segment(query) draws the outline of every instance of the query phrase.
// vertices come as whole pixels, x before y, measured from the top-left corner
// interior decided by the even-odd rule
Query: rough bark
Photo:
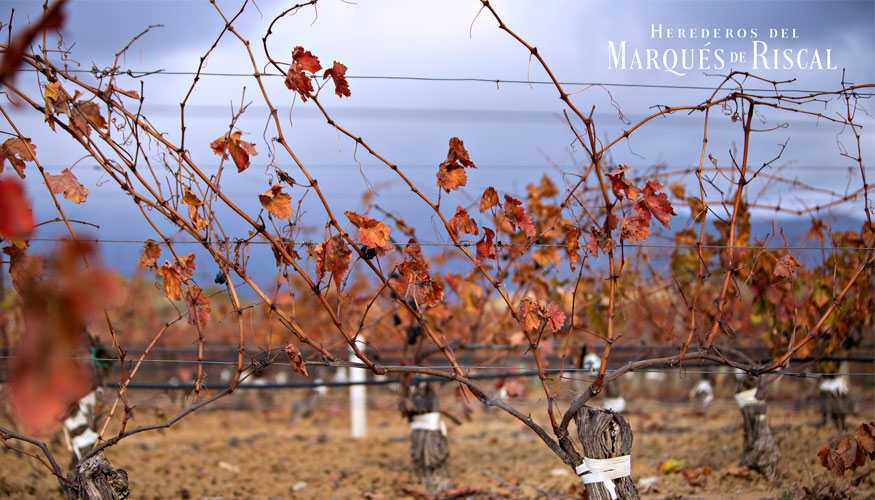
[[[448,469],[449,448],[447,438],[441,430],[425,430],[417,429],[411,431],[411,439],[410,452],[414,473],[419,476],[424,486],[433,494],[437,494],[453,486],[453,482]],[[440,411],[438,397],[430,384],[420,384],[408,400],[408,415],[411,419],[416,415]]]
[[[98,453],[79,464],[74,474],[68,475],[74,486],[61,482],[68,500],[122,500],[130,498],[127,473],[122,469],[114,469],[109,461],[102,453]]]
[[[584,406],[575,416],[579,439],[583,446],[584,457],[595,459],[603,459],[623,456],[631,453],[633,435],[627,420],[620,415],[609,411]],[[629,475],[621,478],[613,480],[618,498],[622,500],[637,500],[639,496],[634,483]],[[611,500],[611,495],[601,482],[586,484],[587,495],[589,500]]]
[[[748,467],[759,472],[768,478],[774,478],[777,471],[777,465],[781,456],[780,451],[774,438],[767,420],[767,405],[764,399],[764,389],[762,380],[748,376],[741,383],[738,392],[757,387],[757,397],[761,402],[739,408],[743,418],[743,447],[740,465]]]

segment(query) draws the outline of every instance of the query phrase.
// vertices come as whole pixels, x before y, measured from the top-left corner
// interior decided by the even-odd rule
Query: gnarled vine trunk
[[[781,454],[767,421],[767,402],[762,398],[764,391],[764,386],[761,378],[747,376],[742,381],[736,396],[743,419],[743,447],[740,465],[748,467],[761,473],[768,478],[775,477]]]
[[[68,500],[122,500],[130,498],[127,473],[122,469],[114,469],[103,453],[99,453],[78,464],[75,473],[67,476],[74,482],[72,486],[62,482],[61,484]]]
[[[453,486],[453,482],[448,469],[449,447],[444,426],[439,422],[439,399],[431,384],[422,383],[414,390],[407,403],[408,415],[411,420],[411,439],[410,452],[414,473],[419,476],[424,486],[433,494],[437,494]]]
[[[848,380],[846,375],[833,375],[824,375],[820,383],[818,401],[822,418],[821,425],[831,425],[841,432],[845,432],[847,427],[846,423],[846,419],[849,414],[854,413],[853,403],[849,397],[849,393]],[[847,371],[847,367],[845,366],[842,371]]]
[[[631,451],[633,435],[627,420],[617,413],[585,406],[574,415],[579,439],[583,446],[583,455],[590,459],[600,459],[617,458],[630,455]],[[615,498],[622,500],[637,500],[639,496],[634,483],[630,476],[626,475],[617,479],[609,480],[613,485],[616,495],[614,497],[604,483],[600,481],[590,483],[585,485],[589,500],[611,500]]]

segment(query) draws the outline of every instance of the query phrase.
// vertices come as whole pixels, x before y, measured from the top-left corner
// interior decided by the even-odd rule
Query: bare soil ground
[[[323,400],[313,418],[291,424],[289,404],[304,394],[300,391],[287,391],[265,404],[265,410],[234,409],[238,406],[258,407],[259,400],[254,394],[235,396],[224,407],[191,415],[169,429],[132,436],[106,452],[113,464],[128,471],[134,499],[363,499],[429,498],[409,469],[407,424],[394,409],[396,401],[387,393],[373,397],[368,416],[368,438],[356,440],[349,439],[349,422],[342,389]],[[692,404],[652,399],[631,399],[627,413],[634,433],[632,480],[657,477],[656,486],[641,491],[643,499],[794,498],[801,488],[827,485],[830,477],[818,463],[817,450],[840,433],[830,428],[816,426],[821,417],[812,406],[773,402],[768,417],[783,455],[778,478],[772,481],[737,467],[742,445],[740,412],[730,399],[717,399],[706,417],[695,413]],[[502,412],[487,412],[477,406],[470,420],[458,426],[448,422],[451,451],[450,470],[460,487],[456,498],[562,499],[583,497],[582,482],[547,449],[530,430]],[[62,498],[56,482],[38,462],[6,449],[0,456],[0,498]],[[165,393],[140,391],[135,425],[154,422],[172,404]],[[659,467],[671,458],[692,469],[708,466],[711,470],[703,486],[690,486],[681,473],[662,474]],[[854,490],[847,490],[852,498],[875,498],[873,473]],[[862,413],[848,420],[852,428],[875,415],[875,405],[868,395],[862,402]],[[537,400],[513,401],[540,419],[544,406]],[[56,435],[50,446],[64,464],[70,455]],[[462,406],[447,395],[442,407],[460,416]]]

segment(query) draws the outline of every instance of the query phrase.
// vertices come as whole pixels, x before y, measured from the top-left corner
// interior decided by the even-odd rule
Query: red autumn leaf
[[[315,251],[317,258],[317,279],[321,280],[324,276],[326,272],[332,273],[335,284],[339,286],[350,264],[351,251],[347,246],[342,236],[339,234],[316,246]]]
[[[200,324],[202,327],[207,325],[210,319],[210,299],[204,295],[201,289],[195,283],[190,283],[188,289],[186,296],[186,301],[188,305],[188,323],[194,325]]]
[[[774,275],[780,278],[786,279],[790,279],[798,268],[802,268],[805,266],[799,263],[796,258],[788,254],[777,261],[774,268]]]
[[[475,221],[471,219],[466,210],[462,206],[458,206],[455,214],[449,221],[450,225],[456,230],[462,233],[474,235],[478,235],[479,233],[478,227]]]
[[[345,214],[352,224],[359,229],[358,238],[361,243],[366,246],[375,249],[378,255],[382,256],[393,248],[389,238],[390,228],[385,224],[366,216],[360,215],[351,211],[346,211]]]
[[[484,192],[481,198],[480,203],[480,212],[482,213],[490,209],[495,206],[499,204],[498,196],[494,188],[490,186]]]
[[[65,242],[58,246],[51,258],[46,260],[46,279],[26,279],[21,286],[25,329],[21,336],[21,347],[11,367],[10,402],[17,419],[29,432],[42,433],[56,425],[64,412],[91,388],[90,367],[71,358],[71,354],[83,348],[83,334],[87,325],[92,323],[104,308],[117,305],[125,299],[115,276],[103,270],[94,254],[95,248],[92,244],[77,242]],[[91,267],[86,267],[83,260],[90,257]]]
[[[606,174],[610,181],[613,192],[617,198],[621,199],[625,197],[633,201],[637,199],[640,194],[640,189],[631,184],[628,179],[625,178],[625,172],[630,168],[627,166],[621,166],[618,169],[610,173]]]
[[[311,79],[311,75],[306,74],[305,72],[313,74],[322,69],[317,57],[312,55],[309,51],[305,51],[301,46],[296,46],[292,52],[293,62],[290,66],[285,81],[286,87],[300,94],[304,102],[314,90]]]
[[[293,50],[292,54],[293,60],[293,64],[298,66],[298,69],[312,73],[315,73],[322,69],[321,65],[317,57],[313,55],[310,51],[306,51],[300,46],[296,46]]]
[[[516,229],[522,229],[527,238],[531,238],[535,236],[536,230],[532,219],[530,215],[526,213],[524,208],[520,206],[523,203],[507,195],[504,195],[505,200],[504,207],[504,213],[508,221]]]
[[[214,153],[221,156],[227,160],[229,152],[239,172],[241,172],[248,168],[250,164],[249,155],[253,156],[257,155],[254,144],[246,141],[241,140],[242,132],[236,131],[229,135],[227,133],[215,140],[211,142],[210,146]]]
[[[558,332],[564,325],[566,318],[564,312],[560,311],[560,307],[556,302],[551,302],[543,313],[542,316],[547,320],[547,324],[553,332]]]
[[[648,211],[668,229],[670,229],[668,223],[672,216],[676,215],[665,193],[658,193],[656,192],[664,187],[655,181],[648,181],[645,186],[642,199],[637,202],[635,206],[635,211],[640,211],[644,210]]]
[[[30,202],[25,195],[23,183],[11,176],[0,178],[0,238],[27,238],[32,234],[34,225]]]
[[[350,97],[351,94],[349,88],[348,82],[345,76],[347,70],[346,66],[334,60],[333,66],[325,71],[323,75],[323,80],[326,79],[330,76],[334,82],[336,95],[342,98],[343,96]]]
[[[575,265],[579,262],[580,258],[579,252],[581,249],[579,238],[581,234],[581,228],[573,228],[565,233],[565,246],[569,261],[569,264],[572,272],[576,270]]]
[[[72,201],[77,204],[81,203],[85,201],[89,193],[88,189],[83,186],[69,169],[63,169],[60,175],[46,174],[46,180],[49,187],[54,193],[58,194],[63,193],[65,198]]]
[[[520,305],[518,309],[518,316],[520,324],[524,330],[529,331],[536,329],[540,326],[541,321],[540,317],[541,305],[537,300],[530,297],[525,297],[520,300]]]
[[[292,343],[288,343],[284,349],[287,355],[291,367],[297,372],[305,376],[308,376],[308,372],[301,352]]]
[[[55,1],[36,22],[30,25],[9,43],[0,62],[0,83],[11,85],[12,77],[21,61],[26,50],[37,36],[50,30],[60,28],[64,21],[63,7],[66,1]]]
[[[290,218],[293,213],[293,209],[290,204],[291,200],[290,195],[282,192],[282,185],[276,184],[266,191],[258,195],[259,200],[262,206],[269,211],[272,215],[284,220]]]
[[[484,259],[496,259],[496,250],[493,242],[494,232],[490,228],[483,227],[484,231],[484,234],[480,241],[477,242],[476,247],[476,262],[479,266]]]
[[[139,259],[138,264],[140,267],[153,270],[157,269],[157,260],[160,256],[161,250],[159,245],[154,242],[154,240],[148,239],[143,244],[144,249]]]
[[[29,138],[8,138],[0,147],[0,173],[3,173],[5,161],[7,159],[18,174],[20,178],[24,179],[25,175],[24,170],[25,166],[24,161],[35,161],[34,155],[36,146],[31,143]]]
[[[50,357],[40,356],[38,361],[18,362],[12,372],[12,382],[9,387],[9,401],[17,421],[29,432],[39,435],[44,434],[57,427],[70,405],[88,393],[91,388],[91,372],[88,366],[54,355]]]
[[[644,241],[651,232],[650,227],[650,212],[646,211],[641,211],[629,217],[621,219],[620,224],[620,230],[622,238],[631,241]]]
[[[300,95],[305,103],[307,99],[314,90],[310,77],[301,71],[296,69],[296,65],[292,65],[289,69],[285,80],[285,84],[287,88],[296,92]]]

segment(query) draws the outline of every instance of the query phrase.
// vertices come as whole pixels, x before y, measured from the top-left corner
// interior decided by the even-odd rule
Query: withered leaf
[[[486,211],[499,204],[498,196],[494,188],[490,186],[484,192],[481,198],[480,203],[480,212],[482,213]]]
[[[284,350],[286,353],[291,367],[296,371],[307,377],[308,374],[302,354],[292,343],[288,343]]]
[[[196,325],[205,326],[209,323],[211,310],[210,307],[210,299],[204,295],[201,289],[195,283],[190,283],[188,289],[186,296],[186,301],[188,305],[188,320],[189,324]]]
[[[379,221],[373,219],[367,216],[361,215],[351,211],[346,211],[345,214],[352,224],[359,229],[358,239],[364,245],[375,249],[380,257],[393,248],[389,239],[390,229],[387,225]]]
[[[640,211],[630,217],[621,219],[620,224],[620,231],[623,238],[630,241],[644,241],[651,232],[650,227],[650,212],[646,211]]]
[[[160,256],[161,250],[159,245],[154,240],[148,239],[143,244],[144,249],[139,259],[138,264],[140,267],[153,270],[157,269],[157,260]]]
[[[672,216],[676,215],[665,193],[657,193],[663,186],[655,181],[648,181],[645,186],[642,199],[637,202],[635,206],[635,211],[647,210],[668,229],[670,229],[668,223]]]
[[[467,167],[472,168],[476,168],[473,162],[471,161],[462,141],[457,137],[452,137],[449,142],[449,148],[446,160],[439,165],[439,170],[437,174],[437,185],[442,188],[447,192],[454,190],[466,185],[467,181],[467,175],[464,169]]]
[[[437,186],[442,187],[448,194],[451,190],[455,190],[460,187],[465,186],[467,182],[467,175],[463,167],[462,167],[457,164],[452,164],[445,162],[440,164],[438,173],[436,174],[437,180]]]
[[[493,241],[494,235],[494,231],[483,226],[484,232],[483,237],[476,243],[476,256],[475,260],[478,265],[482,264],[484,259],[496,259],[496,250]]]
[[[63,169],[60,175],[46,174],[46,179],[49,187],[54,193],[58,194],[62,193],[65,198],[78,204],[85,201],[89,193],[88,189],[83,186],[69,169]]]
[[[633,201],[637,200],[640,194],[640,189],[633,185],[629,180],[625,178],[625,172],[630,168],[627,166],[620,165],[618,169],[610,173],[606,174],[611,183],[612,191],[619,200],[625,197]]]
[[[455,214],[449,221],[450,225],[456,230],[462,233],[474,235],[479,235],[479,230],[475,221],[471,219],[466,210],[462,206],[458,206]]]
[[[530,215],[526,213],[524,208],[520,206],[523,203],[507,195],[504,195],[505,200],[504,207],[504,214],[510,224],[516,229],[522,229],[527,238],[533,238],[536,233],[536,229]]]
[[[182,277],[179,271],[176,267],[169,264],[169,262],[165,261],[165,265],[159,268],[158,272],[163,278],[163,282],[165,294],[167,297],[173,300],[181,300],[182,296]]]
[[[282,185],[276,184],[266,191],[258,195],[259,200],[262,206],[266,209],[273,215],[281,219],[289,219],[293,213],[293,209],[291,206],[291,196],[282,192]]]
[[[250,165],[249,155],[253,156],[257,155],[254,144],[246,141],[241,140],[242,132],[236,131],[228,135],[227,133],[215,140],[211,142],[210,146],[214,153],[221,156],[226,160],[229,153],[239,172],[246,170]]]
[[[90,101],[78,101],[73,104],[73,112],[71,118],[71,126],[86,137],[90,135],[91,127],[98,129],[107,129],[107,123],[100,113],[100,107],[97,103]]]
[[[799,263],[796,259],[788,253],[776,262],[773,273],[777,277],[785,279],[790,279],[794,274],[796,269],[804,267],[804,265]]]
[[[31,142],[29,138],[20,138],[14,137],[6,140],[0,147],[0,173],[3,173],[5,161],[8,160],[18,174],[20,178],[24,179],[26,177],[24,171],[25,166],[24,161],[35,161],[34,153],[36,148]]]
[[[580,253],[581,248],[579,239],[582,232],[580,228],[572,228],[565,232],[564,242],[566,251],[568,256],[569,264],[572,272],[576,270],[576,265],[580,260]]]
[[[332,237],[325,242],[321,243],[315,247],[315,251],[317,258],[317,279],[321,280],[326,272],[330,272],[337,286],[339,286],[349,266],[352,251],[346,245],[346,243],[341,235],[337,234]]]
[[[203,201],[186,186],[182,200],[183,203],[187,205],[188,209],[187,208],[188,215],[192,223],[198,231],[203,231],[209,224],[208,220],[204,218],[200,215],[199,207],[203,205]]]
[[[536,329],[540,326],[541,321],[540,316],[541,305],[537,300],[530,297],[525,297],[521,299],[518,311],[519,322],[524,330],[529,331]]]

